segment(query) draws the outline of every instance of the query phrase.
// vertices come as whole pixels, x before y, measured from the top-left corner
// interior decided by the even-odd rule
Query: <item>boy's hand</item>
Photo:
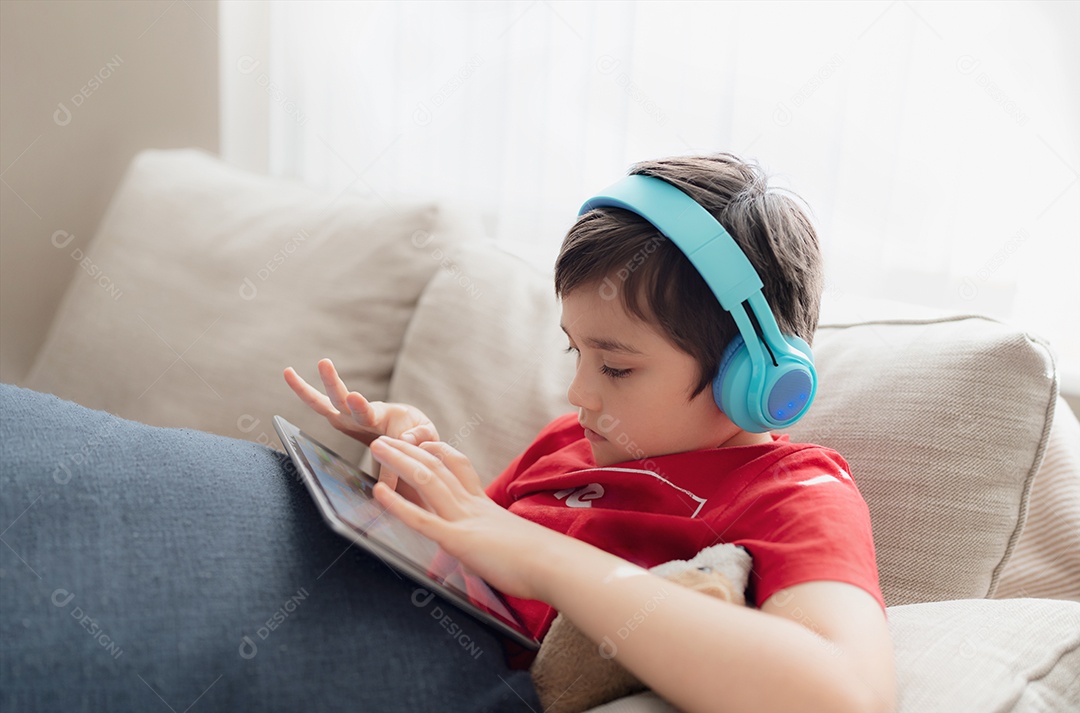
[[[438,439],[438,434],[430,419],[415,407],[405,404],[378,402],[370,402],[357,392],[350,392],[342,381],[330,359],[322,359],[316,365],[326,390],[326,396],[310,385],[291,367],[285,368],[284,377],[289,386],[315,412],[325,417],[334,428],[368,445],[376,438],[386,435],[417,444]],[[399,481],[395,473],[381,470],[379,480],[399,492],[411,502],[423,507],[423,500],[407,482]]]
[[[375,439],[384,435],[404,440],[410,443],[417,444],[438,439],[438,434],[430,419],[418,409],[406,404],[378,402],[370,402],[357,392],[349,392],[329,358],[318,361],[317,367],[326,390],[325,395],[304,381],[291,366],[283,370],[286,382],[305,404],[317,413],[325,417],[334,428],[368,445]]]
[[[443,442],[429,442],[416,446],[394,438],[378,438],[372,445],[372,454],[383,466],[383,472],[393,470],[403,482],[413,486],[423,499],[424,506],[417,506],[381,483],[374,488],[375,498],[392,513],[414,529],[430,538],[497,589],[507,594],[525,598],[538,598],[543,584],[538,563],[554,557],[566,536],[510,513],[487,496],[473,467],[464,455]]]

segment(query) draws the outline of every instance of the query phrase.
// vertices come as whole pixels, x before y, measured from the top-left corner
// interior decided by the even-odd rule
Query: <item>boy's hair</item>
[[[601,207],[581,215],[567,233],[555,266],[555,292],[560,299],[580,287],[595,287],[606,300],[619,296],[627,312],[659,328],[675,346],[695,358],[701,368],[701,377],[690,399],[707,389],[717,372],[724,348],[739,332],[731,316],[723,309],[709,287],[681,250],[641,216],[621,208]],[[769,187],[763,169],[726,152],[712,155],[675,157],[636,163],[628,173],[660,177],[688,194],[721,223],[746,255],[763,282],[763,291],[782,333],[797,335],[810,344],[817,325],[824,275],[817,237],[810,220],[788,193]]]

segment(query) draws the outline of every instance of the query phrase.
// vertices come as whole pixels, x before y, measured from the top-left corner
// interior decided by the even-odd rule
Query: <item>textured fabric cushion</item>
[[[1037,599],[1001,600],[957,600],[892,607],[888,610],[890,632],[894,641],[898,689],[897,713],[954,713],[958,711],[1010,711],[1014,713],[1041,713],[1074,710],[1080,698],[1080,603]],[[674,713],[675,709],[650,691],[592,709],[591,713]]]
[[[901,320],[821,326],[814,343],[821,381],[818,399],[808,416],[791,430],[792,439],[819,443],[843,453],[871,510],[883,593],[888,605],[992,596],[1024,523],[1031,483],[1043,456],[1056,396],[1056,376],[1046,346],[1016,330],[985,318],[960,317],[946,320]],[[492,477],[523,449],[552,417],[571,409],[564,396],[572,374],[573,362],[559,351],[565,346],[549,277],[492,248],[466,246],[453,255],[455,269],[436,276],[423,295],[407,334],[391,386],[391,399],[418,404],[432,417],[444,438],[458,443],[486,479]]]
[[[573,357],[563,353],[568,341],[559,326],[560,312],[555,299],[552,278],[491,244],[473,243],[451,254],[453,269],[438,273],[423,293],[405,337],[401,354],[390,385],[390,400],[414,404],[432,418],[442,438],[469,456],[481,477],[488,483],[528,446],[540,429],[556,416],[573,410],[565,395],[573,374]]]
[[[482,625],[394,573],[382,561],[355,548],[328,528],[284,455],[254,443],[183,429],[149,427],[41,393],[0,384],[0,538],[0,710],[9,711],[394,711],[526,712],[539,709],[528,672],[507,670],[498,638]]]
[[[422,288],[440,267],[440,255],[450,245],[480,234],[480,224],[432,203],[387,204],[380,199],[318,194],[293,183],[239,171],[201,151],[146,151],[135,158],[92,243],[74,256],[86,262],[77,269],[42,350],[23,385],[150,424],[188,427],[277,445],[270,417],[278,412],[307,430],[315,430],[333,447],[352,459],[359,453],[359,444],[329,428],[295,397],[282,378],[282,369],[290,365],[321,386],[314,363],[330,356],[350,387],[376,399],[384,398],[406,325]]]
[[[1079,603],[1040,599],[957,600],[889,608],[890,629],[896,649],[899,713],[952,713],[956,711],[1010,711],[1020,713],[1075,710],[1080,698],[1080,607]]]
[[[1022,597],[1060,598],[1080,601],[1080,423],[1066,403],[1059,397],[1045,457],[1034,480],[1026,523],[1015,550],[1005,567],[995,597]]]
[[[1008,326],[984,318],[962,317],[946,320],[871,322],[820,327],[813,346],[820,376],[819,394],[812,410],[789,431],[793,439],[817,442],[843,453],[870,508],[883,593],[888,605],[992,596],[1024,524],[1031,485],[1043,457],[1058,388],[1051,358],[1044,344]]]
[[[1056,403],[1045,455],[1032,483],[1027,515],[1024,526],[1012,554],[1004,564],[997,587],[992,596],[996,598],[1023,597],[1061,598],[1080,601],[1080,424],[1069,406],[1059,397]],[[954,317],[938,310],[881,300],[852,299],[834,291],[826,291],[822,306],[822,322],[833,324],[856,324],[889,319],[909,321],[913,318],[932,320]]]

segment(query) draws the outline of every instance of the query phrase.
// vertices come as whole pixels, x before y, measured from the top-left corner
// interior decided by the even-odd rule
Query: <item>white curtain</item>
[[[1080,11],[1078,3],[810,2],[278,2],[258,4],[224,0],[222,8],[223,153],[227,159],[339,194],[347,190],[392,199],[437,196],[481,210],[491,235],[508,248],[549,266],[583,198],[620,177],[636,160],[693,152],[731,151],[760,161],[778,184],[798,192],[811,208],[825,248],[829,291],[992,315],[1051,339],[1070,392],[1080,391]]]

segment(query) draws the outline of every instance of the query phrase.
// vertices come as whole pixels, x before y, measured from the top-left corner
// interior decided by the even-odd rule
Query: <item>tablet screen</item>
[[[523,630],[517,618],[508,608],[503,599],[481,579],[467,570],[458,560],[442,550],[435,542],[415,531],[384,509],[374,498],[372,490],[377,480],[296,429],[293,433],[294,440],[339,519],[413,564],[415,568],[467,599],[479,608],[504,621],[517,630]]]

